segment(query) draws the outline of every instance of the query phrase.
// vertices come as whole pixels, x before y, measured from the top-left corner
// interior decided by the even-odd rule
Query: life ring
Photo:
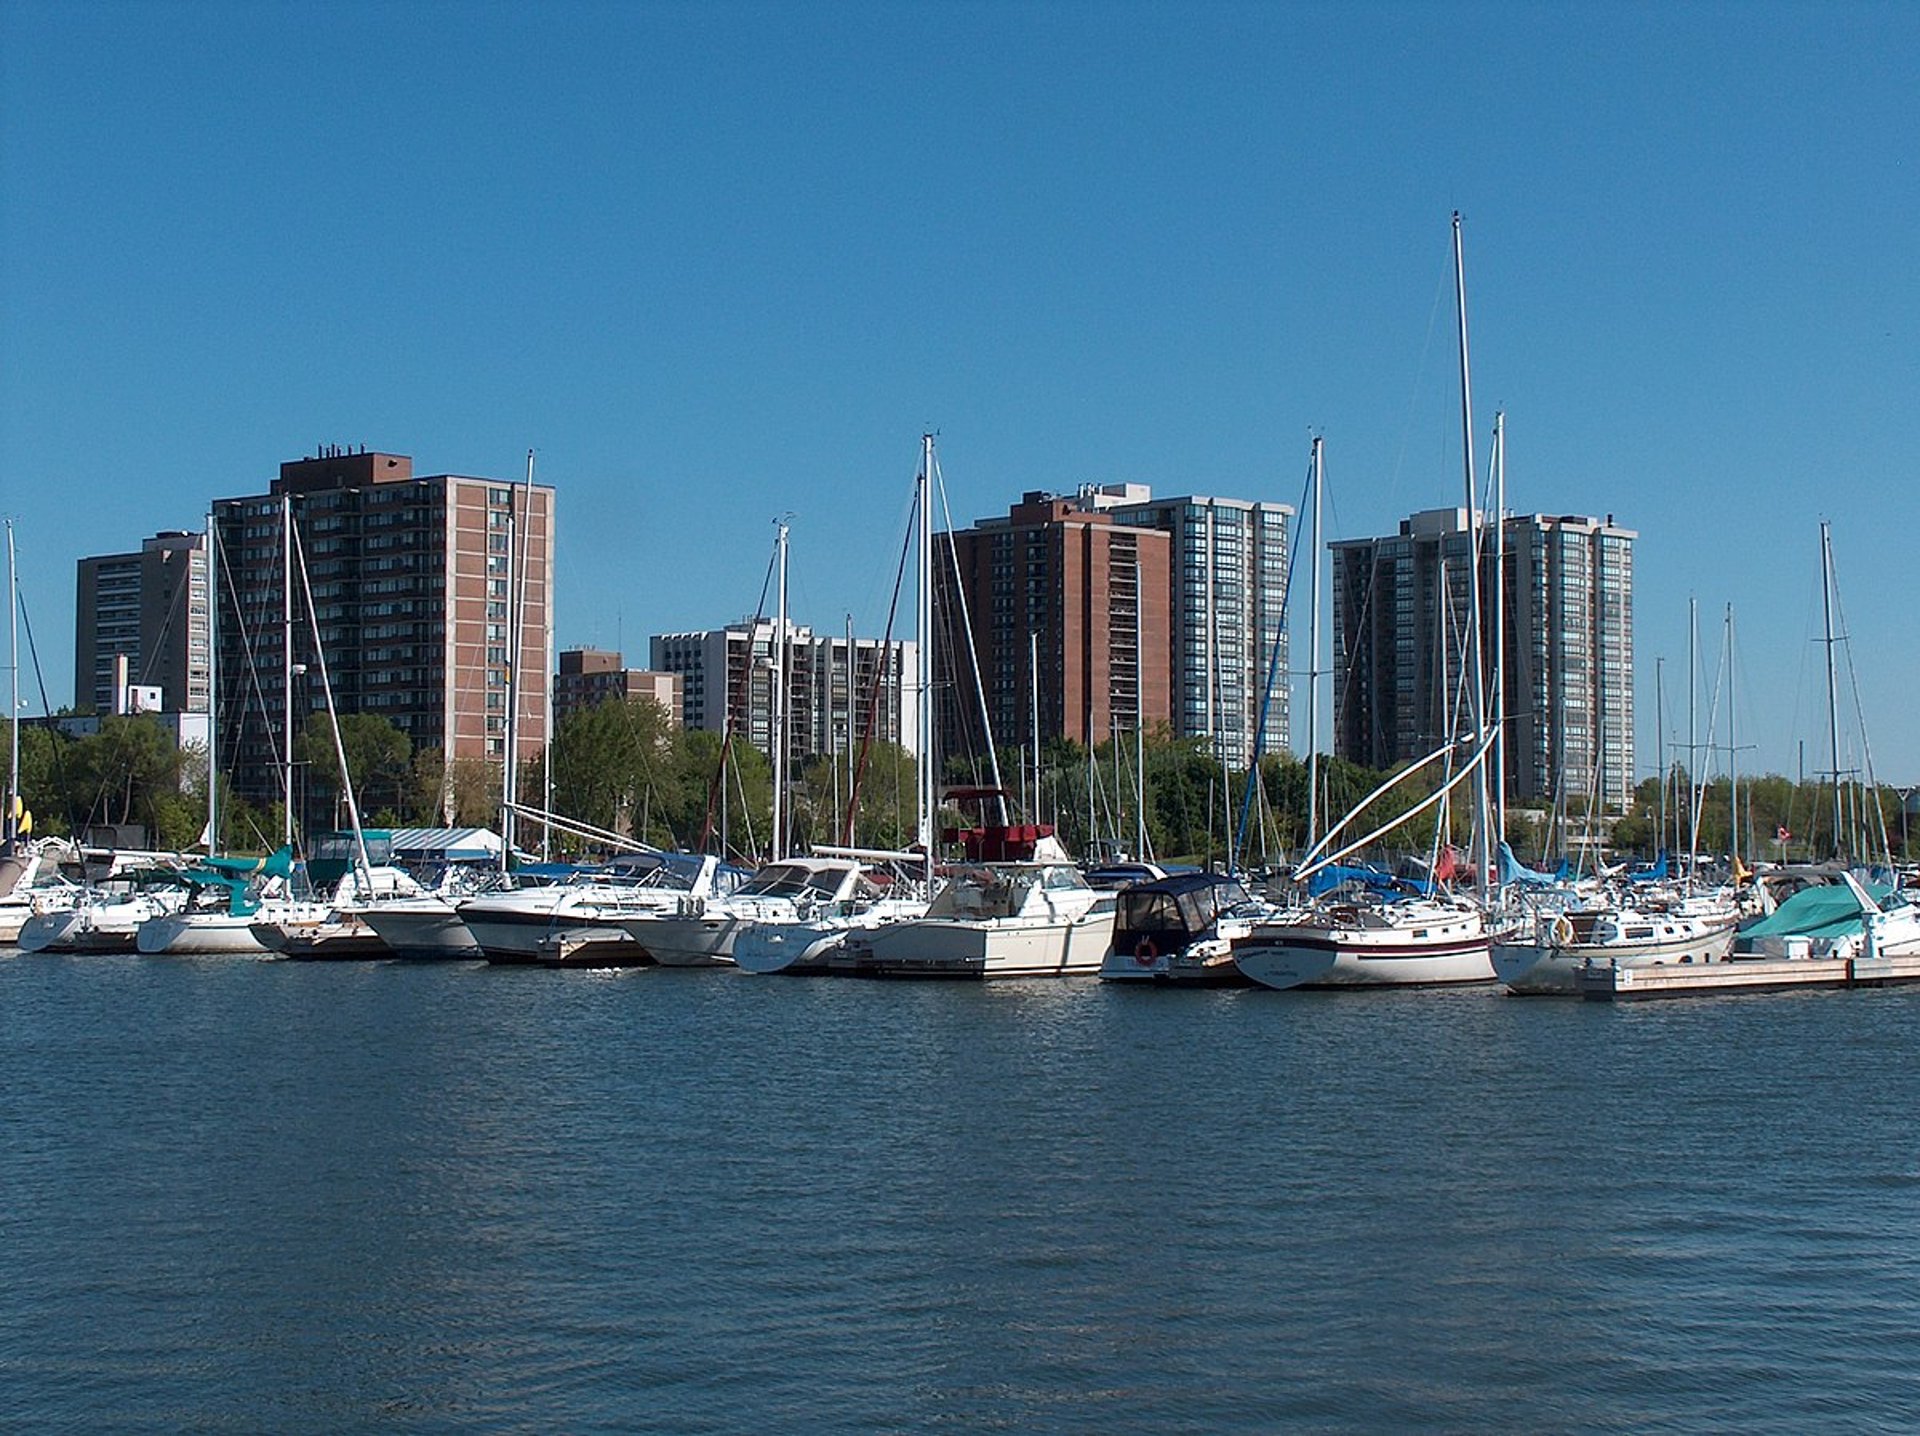
[[[1555,944],[1563,947],[1573,945],[1575,934],[1573,925],[1568,917],[1563,914],[1555,918],[1552,929],[1552,936]]]
[[[1134,952],[1135,962],[1144,967],[1149,967],[1158,961],[1160,954],[1151,937],[1142,936],[1137,943]]]

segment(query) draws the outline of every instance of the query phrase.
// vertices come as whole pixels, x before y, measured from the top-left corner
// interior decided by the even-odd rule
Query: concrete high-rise
[[[843,754],[869,736],[914,750],[917,729],[916,693],[917,645],[910,641],[854,638],[826,634],[789,622],[786,636],[791,763],[826,754]],[[723,733],[729,728],[769,755],[773,746],[775,622],[762,619],[724,628],[653,635],[649,643],[652,669],[680,676],[683,720],[685,727]]]
[[[323,654],[338,711],[386,716],[421,750],[436,750],[447,764],[467,758],[500,763],[507,753],[509,692],[517,693],[517,750],[523,762],[544,748],[552,666],[555,493],[549,485],[453,475],[416,477],[408,456],[330,448],[315,457],[284,463],[267,493],[215,502],[220,598],[218,614],[220,760],[237,791],[258,801],[279,795],[284,716],[290,705],[296,732],[325,703],[318,661]],[[316,612],[320,649],[315,649],[297,560],[290,594],[283,586],[282,505],[289,511]],[[286,701],[282,639],[284,595],[292,616],[292,703]],[[510,679],[516,656],[525,682]]]
[[[1605,809],[1621,810],[1630,798],[1633,774],[1632,601],[1632,532],[1600,518],[1509,514],[1503,525],[1506,614],[1504,654],[1506,790],[1510,800],[1595,799]],[[1421,757],[1468,728],[1461,676],[1470,648],[1472,523],[1464,508],[1421,512],[1401,522],[1397,535],[1332,543],[1335,753],[1377,769]],[[1493,572],[1489,546],[1479,565],[1485,641],[1490,646]]]
[[[1239,768],[1251,762],[1263,709],[1266,715],[1265,752],[1284,751],[1290,743],[1287,604],[1292,506],[1280,503],[1193,495],[1155,499],[1146,485],[1114,484],[1082,488],[1081,498],[1089,507],[1111,514],[1116,523],[1165,531],[1169,535],[1171,723],[1175,736],[1208,738],[1224,760]]]
[[[207,712],[209,701],[208,576],[204,533],[165,531],[145,540],[137,552],[81,558],[77,566],[74,702],[102,714],[121,711],[127,699],[116,676],[124,668],[126,684],[161,689],[161,709],[170,712]]]

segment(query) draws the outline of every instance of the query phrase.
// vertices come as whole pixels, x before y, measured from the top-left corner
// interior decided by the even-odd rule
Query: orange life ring
[[[1150,937],[1144,936],[1139,939],[1134,951],[1134,957],[1137,963],[1144,967],[1152,966],[1159,958],[1160,954],[1156,946]]]

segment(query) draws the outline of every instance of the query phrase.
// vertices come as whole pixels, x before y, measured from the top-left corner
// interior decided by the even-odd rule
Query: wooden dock
[[[1619,1001],[1808,989],[1874,987],[1920,981],[1920,955],[1867,958],[1728,959],[1704,964],[1666,964],[1636,967],[1588,966],[1575,975],[1577,990],[1588,1000]]]

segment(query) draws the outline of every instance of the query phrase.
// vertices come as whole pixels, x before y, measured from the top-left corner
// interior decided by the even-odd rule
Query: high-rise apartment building
[[[1073,499],[1029,491],[1004,517],[989,519],[936,540],[934,606],[940,641],[934,664],[937,727],[942,754],[983,753],[980,710],[961,614],[971,629],[984,704],[997,746],[1025,743],[1036,704],[1041,737],[1064,737],[1088,744],[1170,720],[1169,533],[1126,523]]]
[[[1625,807],[1632,787],[1632,532],[1605,520],[1575,516],[1509,515],[1503,524],[1506,618],[1503,646],[1506,720],[1503,745],[1508,797],[1520,801],[1595,798],[1607,810]],[[1333,553],[1334,699],[1335,753],[1377,769],[1421,757],[1467,729],[1470,707],[1460,680],[1470,652],[1473,526],[1464,508],[1415,513],[1393,536],[1335,542]],[[1491,668],[1493,572],[1489,545],[1480,565],[1484,662]]]
[[[817,755],[843,754],[869,736],[914,750],[917,730],[917,645],[910,641],[889,641],[818,634],[806,626],[789,623],[786,638],[790,760],[795,764]],[[654,635],[650,641],[650,663],[655,670],[680,676],[684,726],[716,732],[732,731],[770,755],[774,740],[776,623],[763,619],[718,629]]]
[[[645,698],[661,705],[676,727],[682,720],[681,678],[679,674],[625,668],[620,652],[586,648],[561,651],[553,685],[553,719],[556,732],[572,712],[593,707],[612,698],[627,700]]]
[[[116,676],[123,658],[127,684],[161,689],[161,709],[170,712],[207,712],[209,700],[208,576],[204,533],[168,530],[145,540],[138,552],[82,558],[78,561],[74,701],[104,714],[121,711],[126,701]]]
[[[457,475],[415,476],[408,456],[329,448],[318,456],[285,463],[267,494],[216,501],[220,760],[236,790],[259,801],[280,793],[284,714],[291,708],[295,730],[324,705],[321,657],[338,712],[384,715],[410,737],[416,751],[437,750],[448,764],[465,758],[501,762],[507,750],[509,693],[517,694],[517,751],[523,761],[541,752],[546,740],[552,645],[555,495],[551,486]],[[287,701],[282,631],[292,634],[292,702]],[[288,589],[283,512],[296,536]],[[309,586],[320,640],[316,649],[305,603]],[[516,655],[524,682],[511,678]]]
[[[1111,514],[1116,523],[1165,531],[1170,537],[1170,647],[1171,721],[1175,736],[1208,738],[1225,761],[1239,767],[1251,762],[1263,710],[1266,715],[1265,752],[1284,751],[1289,744],[1287,601],[1292,507],[1288,504],[1193,495],[1155,499],[1149,487],[1138,483],[1083,487],[1080,497],[1087,506]]]

